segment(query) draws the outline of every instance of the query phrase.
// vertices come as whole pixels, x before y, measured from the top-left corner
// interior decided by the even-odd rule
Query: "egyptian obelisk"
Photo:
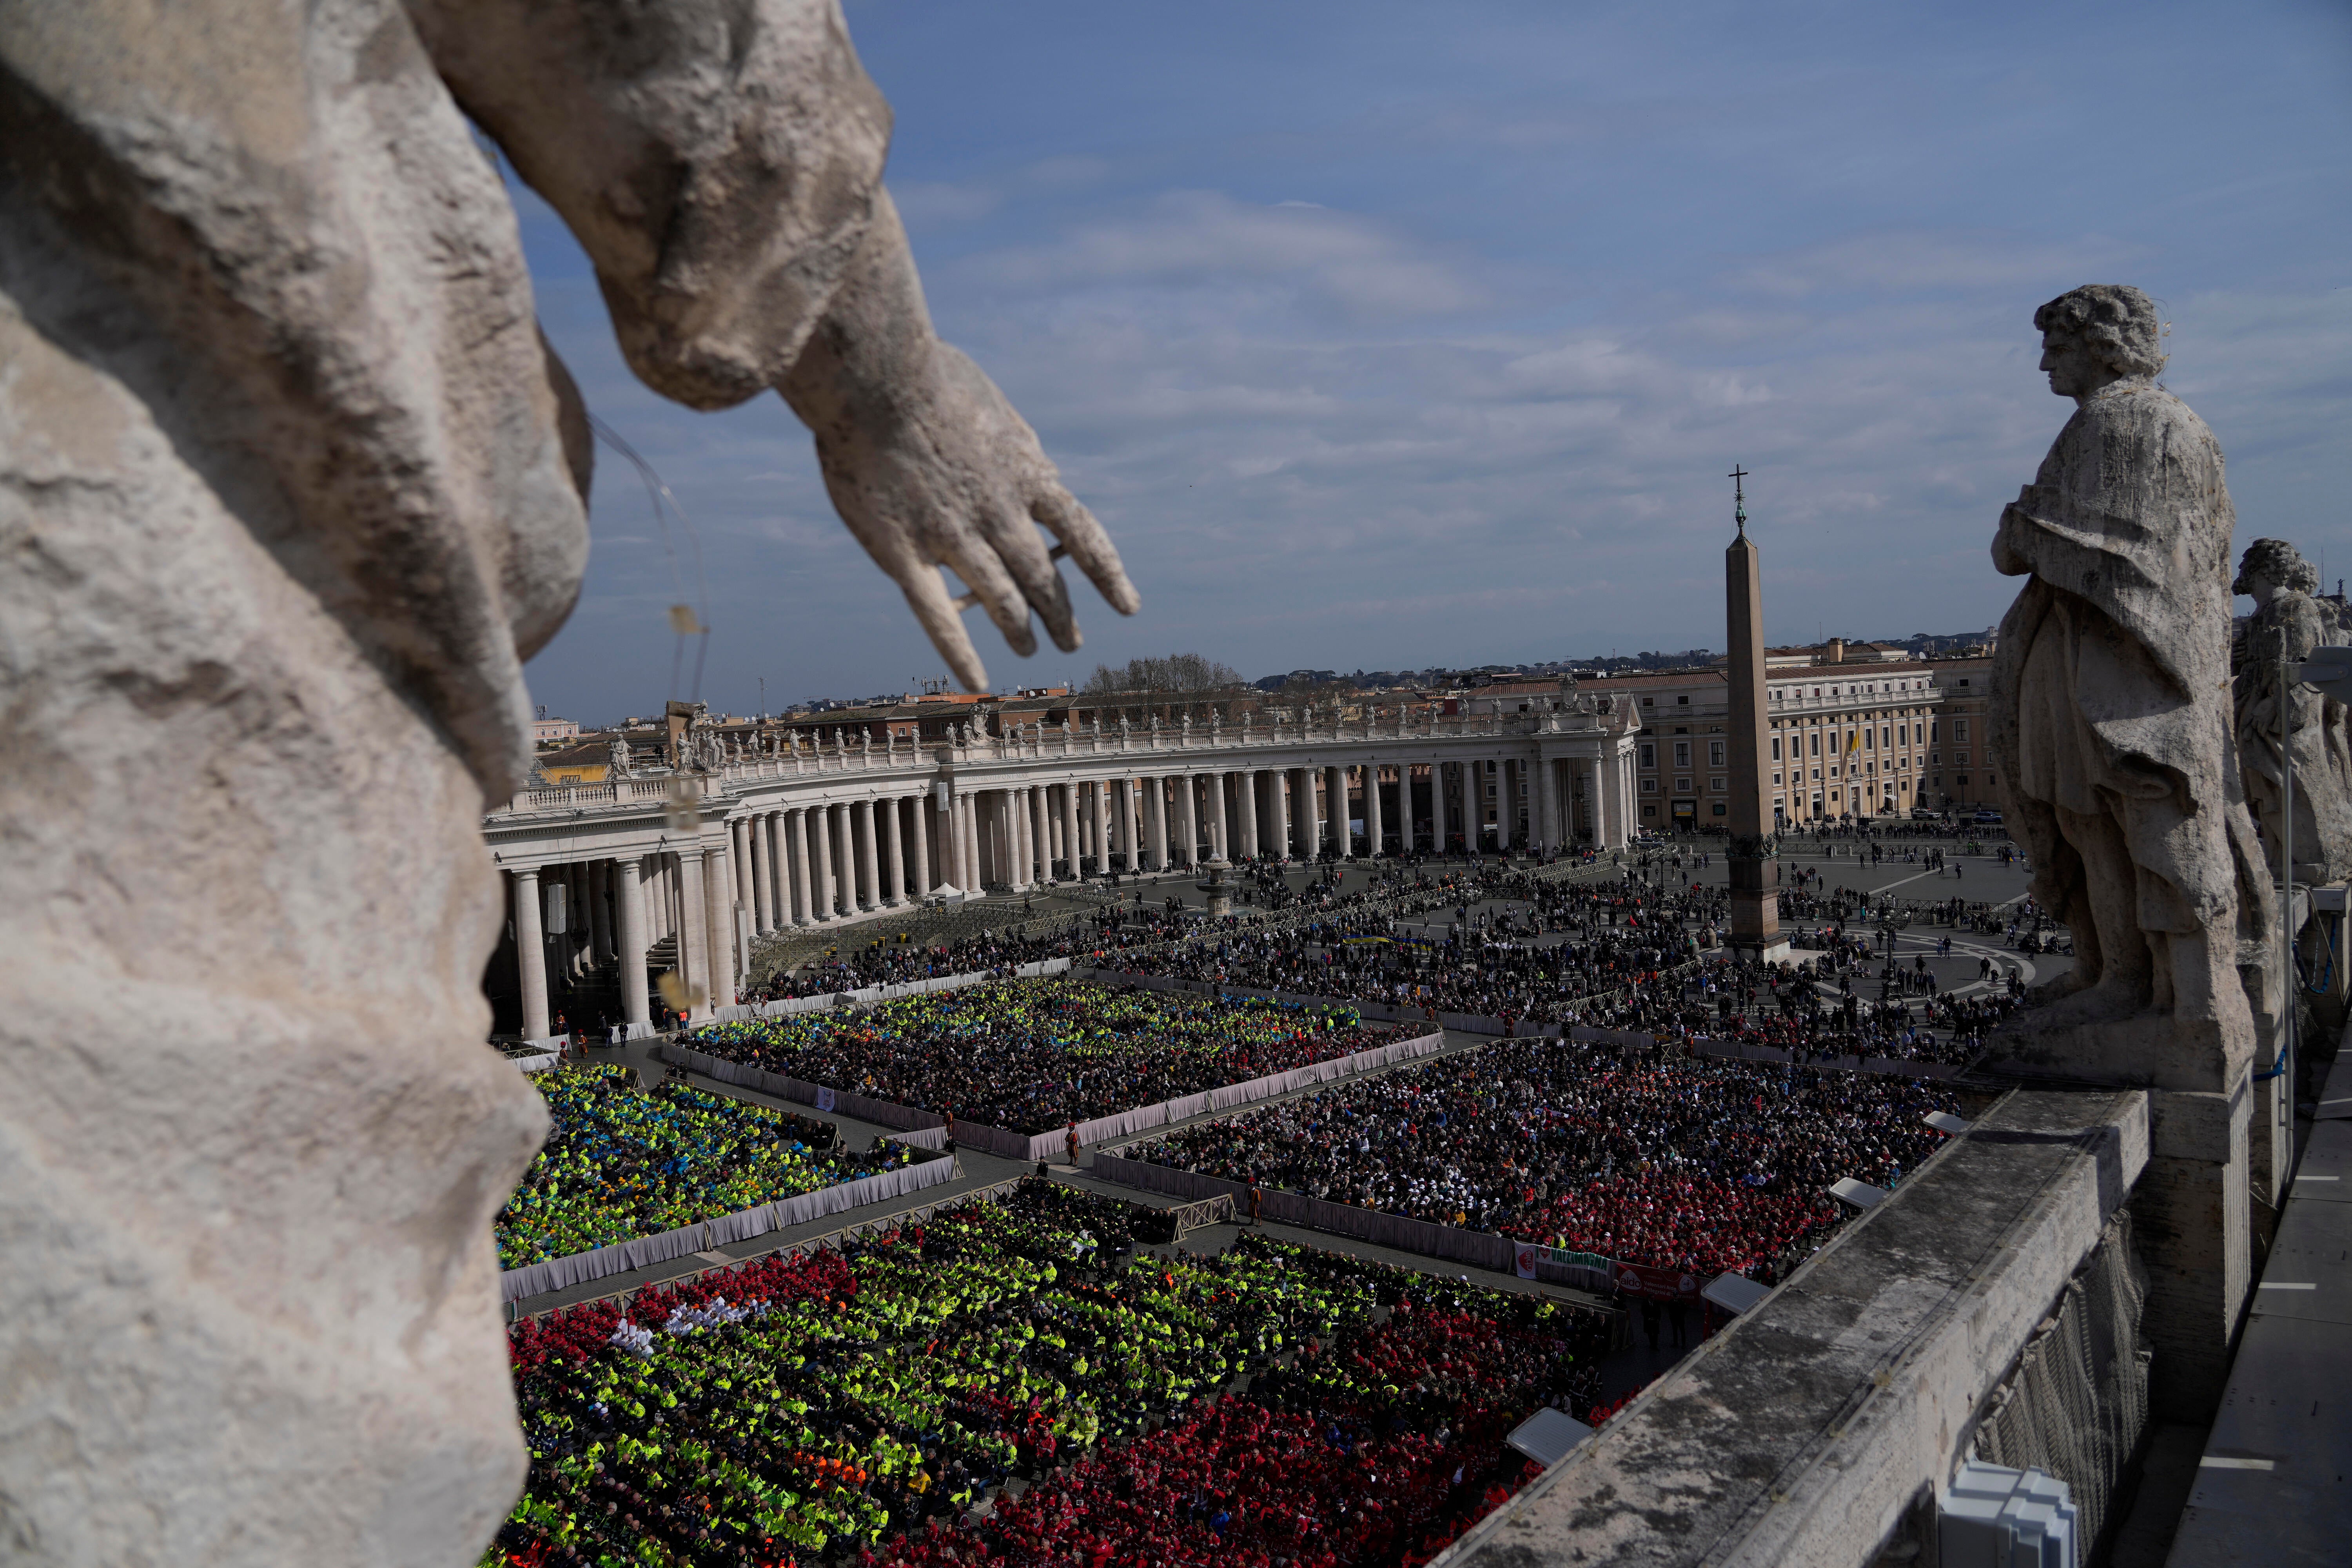
[[[1764,647],[1760,602],[1760,563],[1756,546],[1745,532],[1744,469],[1734,468],[1737,538],[1727,550],[1727,626],[1729,693],[1730,837],[1727,857],[1730,894],[1730,946],[1741,955],[1769,963],[1786,959],[1790,948],[1778,925],[1779,873],[1769,790],[1765,779],[1768,751]]]

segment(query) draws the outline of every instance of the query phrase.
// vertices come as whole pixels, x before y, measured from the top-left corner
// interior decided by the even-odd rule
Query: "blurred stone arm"
[[[891,126],[888,108],[858,63],[834,0],[760,0],[746,5],[686,3],[649,8],[602,0],[408,0],[421,38],[456,98],[566,221],[592,258],[628,363],[653,388],[698,409],[729,406],[774,386],[814,432],[830,494],[852,532],[901,588],[928,634],[968,689],[985,689],[986,676],[937,567],[952,568],[1021,655],[1034,652],[1033,609],[1065,651],[1080,643],[1069,597],[1035,525],[1049,529],[1117,609],[1130,614],[1139,602],[1107,534],[1064,486],[1031,429],[971,361],[935,337],[902,226],[880,179]]]

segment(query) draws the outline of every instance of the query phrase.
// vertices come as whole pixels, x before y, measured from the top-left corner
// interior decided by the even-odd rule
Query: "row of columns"
[[[626,1020],[649,1023],[646,954],[667,942],[682,980],[704,998],[694,1012],[731,1002],[751,938],[918,902],[950,887],[968,893],[992,884],[1020,892],[1076,872],[1082,860],[1130,873],[1263,855],[1311,860],[1324,850],[1351,854],[1349,763],[1046,783],[974,791],[939,786],[893,796],[751,812],[727,823],[725,844],[516,871],[509,878],[527,1037],[544,1037],[549,1019],[550,909],[562,905],[568,936],[558,960],[576,973],[617,959]],[[1633,821],[1631,769],[1621,759],[1531,763],[1505,758],[1491,775],[1477,758],[1422,763],[1358,763],[1367,845],[1379,855],[1391,820],[1405,852],[1484,834],[1487,781],[1496,782],[1501,847],[1547,849],[1584,839],[1622,845]],[[1427,790],[1428,816],[1416,806],[1416,786]]]
[[[690,1013],[699,1017],[733,1000],[745,934],[737,922],[732,858],[725,846],[708,846],[652,854],[518,869],[508,878],[510,913],[517,952],[523,1036],[536,1039],[549,1037],[551,963],[562,964],[567,981],[608,962],[617,962],[624,1018],[632,1025],[650,1023],[649,953],[666,942],[673,948],[669,962],[689,994],[699,995]]]

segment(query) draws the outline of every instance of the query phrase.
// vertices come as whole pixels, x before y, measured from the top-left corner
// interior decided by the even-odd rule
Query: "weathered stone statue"
[[[2250,825],[2238,800],[2228,700],[2230,507],[2219,445],[2198,416],[2152,379],[2161,365],[2156,307],[2136,289],[2103,285],[2076,289],[2036,311],[2052,389],[2079,405],[2031,483],[2003,512],[1992,552],[1998,571],[2032,578],[2002,622],[1996,661],[1990,756],[2012,809],[2011,825],[2033,856],[2035,897],[2074,932],[2076,962],[2041,1024],[2106,1023],[2155,1010],[2221,1051],[2245,1016],[2235,973],[2242,872]]]
[[[2274,879],[2284,841],[2280,666],[2283,638],[2287,658],[2300,662],[2318,645],[2332,640],[2332,619],[2312,595],[2319,575],[2289,542],[2258,538],[2245,551],[2232,591],[2252,596],[2257,610],[2240,632],[2233,648],[2235,726],[2247,799],[2262,829],[2264,853]],[[2290,687],[2285,698],[2294,764],[2294,881],[2325,885],[2352,876],[2352,743],[2346,706],[2307,687]]]
[[[8,896],[0,910],[0,1555],[69,1564],[470,1563],[516,1493],[526,1463],[507,1377],[489,1222],[545,1131],[541,1099],[490,1051],[479,977],[506,919],[479,814],[528,773],[533,750],[521,663],[563,623],[582,582],[590,440],[577,392],[539,334],[514,210],[469,118],[568,223],[593,262],[628,363],[656,391],[702,409],[778,391],[811,429],[835,503],[967,686],[987,683],[939,570],[951,567],[1022,653],[1033,611],[1065,648],[1078,637],[1041,523],[1122,611],[1136,604],[1115,552],[986,376],[933,334],[882,172],[891,121],[832,0],[314,0],[305,5],[26,0],[0,14],[0,676],[12,716],[0,797]]]
[[[2150,1238],[2152,1290],[2144,1328],[2157,1352],[2153,1401],[2165,1420],[2203,1420],[2216,1405],[2249,1273],[2249,1088],[2256,1030],[2240,966],[2262,964],[2273,927],[2260,851],[2241,790],[2229,690],[2231,510],[2220,447],[2203,422],[2153,379],[2163,363],[2158,310],[2137,289],[2097,284],[2069,292],[2035,312],[2052,391],[2078,405],[2035,477],[2001,515],[1992,553],[1997,570],[2030,579],[2002,623],[1994,669],[1990,755],[2015,835],[2032,853],[2034,897],[2074,933],[2074,966],[1994,1039],[1994,1051],[2019,1066],[2151,1088],[2151,1160],[2133,1208]]]
[[[610,773],[615,780],[630,777],[631,753],[629,746],[625,737],[615,735],[610,745]]]

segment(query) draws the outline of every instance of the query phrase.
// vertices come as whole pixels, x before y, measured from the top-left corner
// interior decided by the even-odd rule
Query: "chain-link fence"
[[[1975,1454],[1984,1461],[2013,1468],[2039,1468],[2067,1482],[2083,1523],[2086,1561],[2097,1561],[2112,1522],[2117,1488],[2147,1429],[2148,1352],[2139,1333],[2148,1284],[2132,1243],[2129,1211],[2119,1212],[2030,1342],[2014,1371],[1987,1400],[1974,1439]]]

